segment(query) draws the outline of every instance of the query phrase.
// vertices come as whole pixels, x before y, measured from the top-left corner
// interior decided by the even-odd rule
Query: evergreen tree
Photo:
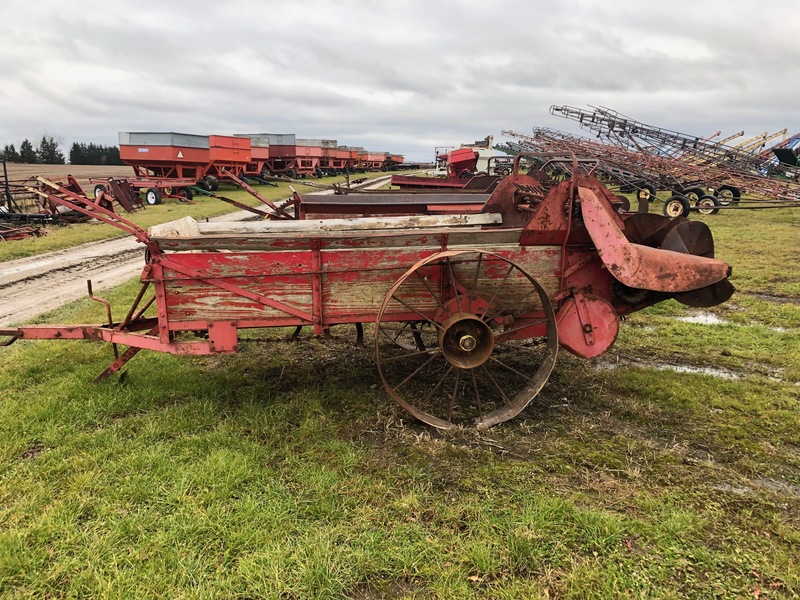
[[[72,146],[69,153],[69,163],[79,165],[85,164],[84,149],[84,145],[79,143],[75,142]]]
[[[43,135],[36,153],[39,162],[43,164],[64,164],[65,161],[64,156],[59,147],[58,142],[56,142],[52,136],[49,138]]]
[[[24,163],[33,164],[37,163],[37,156],[35,151],[31,143],[27,138],[21,144],[19,154],[20,162]]]
[[[7,144],[3,149],[2,153],[0,153],[0,157],[4,159],[8,162],[15,163],[20,162],[20,157],[14,145],[15,144]]]

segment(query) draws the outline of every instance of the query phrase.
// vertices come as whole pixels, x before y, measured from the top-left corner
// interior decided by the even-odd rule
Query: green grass
[[[80,223],[81,224],[46,226],[46,235],[0,244],[0,261],[21,258],[71,247],[90,242],[126,235],[119,228],[98,222]],[[166,198],[161,205],[151,206],[134,213],[127,213],[115,204],[115,209],[121,216],[145,229],[150,226],[188,216],[198,219],[229,213],[238,210],[234,206],[219,200],[203,196],[198,193],[194,199],[195,205]],[[265,198],[273,202],[291,197],[290,183],[279,183],[277,187],[262,185],[256,185],[257,191]],[[224,185],[218,194],[251,206],[267,209],[259,200],[242,190]],[[314,184],[330,185],[345,181],[344,175],[319,179],[309,179]],[[300,194],[318,191],[316,186],[291,184],[294,189]],[[387,173],[354,174],[351,179],[366,177],[371,178],[380,177]]]
[[[619,339],[609,354],[590,363],[562,354],[547,387],[519,418],[485,433],[438,433],[411,421],[382,391],[371,350],[353,347],[354,329],[337,327],[331,340],[287,342],[285,330],[252,331],[237,355],[194,358],[143,352],[131,362],[124,382],[88,383],[112,359],[110,347],[86,342],[18,342],[0,354],[0,597],[222,598],[794,598],[800,593],[797,549],[800,545],[800,347],[800,294],[793,279],[800,261],[796,236],[799,214],[789,211],[742,212],[706,217],[716,236],[718,255],[733,264],[737,295],[711,311],[726,322],[709,326],[677,320],[696,312],[671,301],[636,314],[623,323]],[[52,322],[103,321],[102,307],[86,299],[40,319]],[[658,370],[661,363],[723,368],[738,379]],[[108,294],[118,314],[139,288],[133,281]],[[595,363],[617,363],[614,370],[595,369]]]

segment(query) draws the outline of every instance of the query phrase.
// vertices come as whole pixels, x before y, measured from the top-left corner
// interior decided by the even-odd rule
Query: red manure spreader
[[[309,326],[319,335],[336,325],[371,323],[377,371],[388,394],[411,415],[439,429],[460,426],[490,427],[516,417],[545,386],[561,348],[586,359],[608,352],[617,337],[620,317],[671,297],[690,306],[711,306],[727,300],[733,292],[728,264],[715,258],[711,231],[702,223],[652,214],[620,212],[620,201],[591,174],[579,174],[575,163],[570,180],[552,181],[542,172],[520,174],[517,161],[511,174],[500,182],[479,210],[468,213],[375,215],[367,217],[302,219],[278,212],[275,219],[240,223],[199,223],[188,217],[144,230],[114,213],[96,208],[91,213],[130,232],[147,249],[140,292],[122,320],[99,324],[34,325],[0,328],[6,343],[36,339],[93,340],[128,346],[97,379],[112,375],[142,349],[189,355],[232,353],[239,349],[239,329]]]

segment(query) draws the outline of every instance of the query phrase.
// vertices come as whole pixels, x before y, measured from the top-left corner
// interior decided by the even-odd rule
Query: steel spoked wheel
[[[391,288],[384,299],[377,318],[375,337],[376,361],[384,387],[396,402],[415,417],[433,426],[444,429],[460,426],[487,428],[510,419],[523,410],[544,386],[555,363],[558,345],[554,311],[544,289],[518,265],[498,255],[477,250],[441,252],[421,261],[409,269]],[[398,336],[406,336],[403,343],[398,343]]]

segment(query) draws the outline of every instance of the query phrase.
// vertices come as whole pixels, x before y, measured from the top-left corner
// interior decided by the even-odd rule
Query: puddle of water
[[[731,380],[737,380],[741,378],[741,375],[735,372],[719,368],[704,366],[695,366],[682,364],[660,363],[653,363],[625,360],[614,363],[610,362],[598,362],[593,366],[600,371],[613,371],[620,367],[637,366],[652,368],[662,371],[671,371],[680,373],[701,374]]]
[[[725,325],[730,323],[716,315],[717,314],[706,312],[702,312],[678,318],[677,320],[684,322],[708,325]]]
[[[745,327],[759,325],[756,323],[745,324],[733,323],[724,319],[713,313],[707,312],[697,312],[686,316],[676,318],[676,320],[683,322],[705,325],[732,325],[736,327]],[[768,330],[780,333],[784,333],[788,331],[786,328],[778,326],[765,326]]]
[[[721,484],[712,487],[713,490],[721,492],[727,492],[732,493],[738,495],[746,495],[751,494],[753,490],[747,487],[738,486],[734,486],[729,484]]]
[[[791,484],[784,481],[770,478],[754,479],[753,483],[761,487],[778,493],[791,495],[800,496],[800,486]]]

